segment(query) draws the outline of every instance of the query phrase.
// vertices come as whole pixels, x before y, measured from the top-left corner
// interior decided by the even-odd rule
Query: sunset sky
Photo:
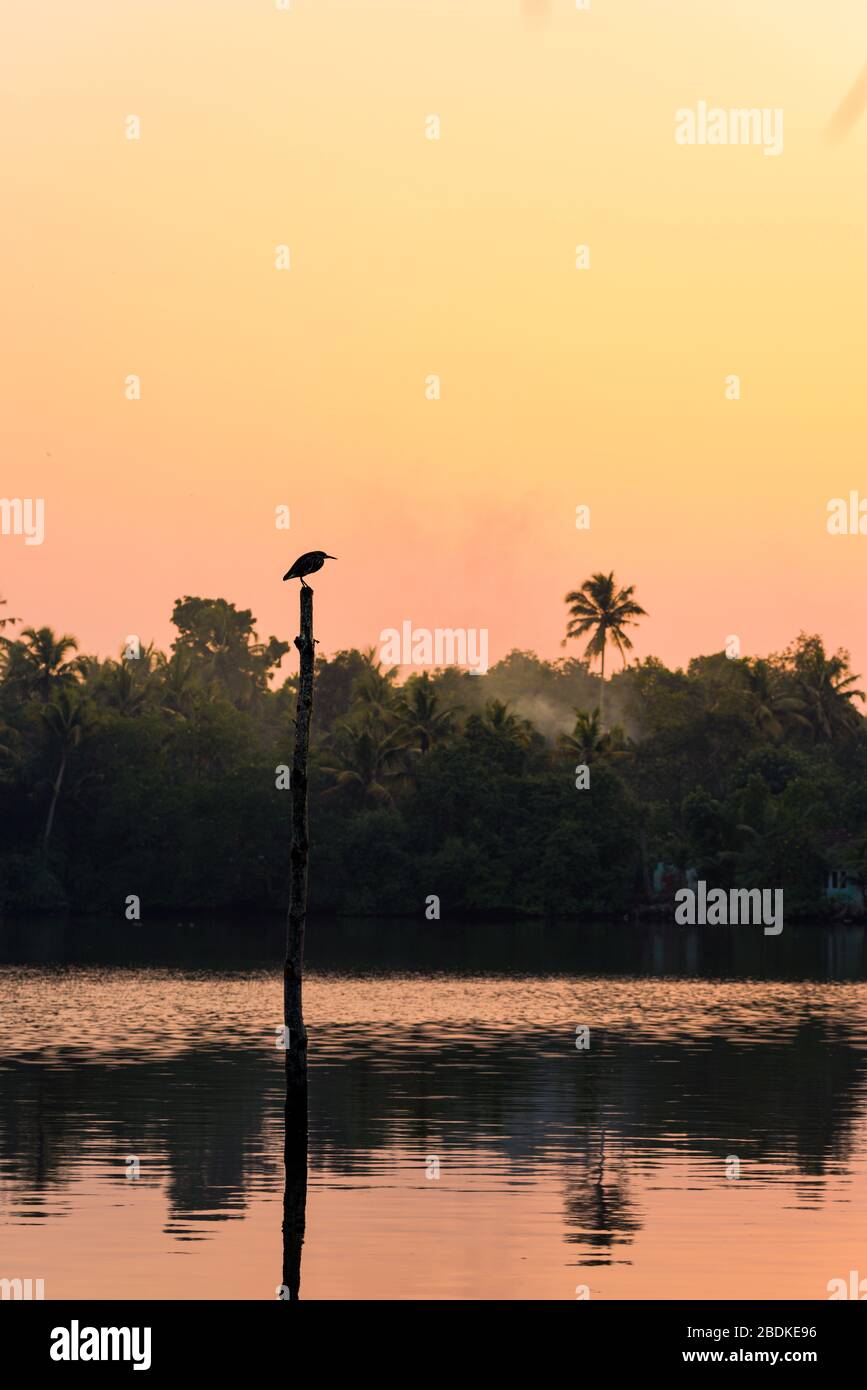
[[[184,594],[222,596],[254,611],[261,635],[295,633],[298,595],[280,576],[299,552],[322,547],[340,558],[314,581],[320,651],[375,644],[386,626],[488,628],[492,662],[516,646],[559,657],[565,594],[597,569],[613,570],[651,614],[636,632],[636,653],[680,663],[739,634],[744,655],[780,649],[803,628],[851,649],[856,671],[867,672],[864,602],[867,538],[827,534],[827,501],[866,489],[867,112],[837,144],[824,132],[867,61],[867,10],[846,0],[594,0],[586,13],[569,0],[293,0],[285,13],[270,0],[48,0],[4,8],[0,20],[0,111],[5,209],[0,234],[2,496],[45,498],[45,543],[0,535],[0,592],[23,621],[76,633],[83,650],[115,655],[129,632],[167,645],[173,601]],[[676,145],[675,110],[699,104],[783,108],[785,150]],[[576,505],[591,507],[591,530],[575,530]],[[124,397],[127,375],[141,376],[141,401]],[[575,270],[575,245],[590,246],[590,270]],[[291,270],[275,270],[275,247],[290,246]],[[275,529],[277,505],[291,507],[291,531]],[[741,400],[725,399],[727,375],[741,376]],[[425,399],[425,378],[440,375],[441,400]],[[437,114],[442,138],[425,139],[425,119]],[[140,117],[141,139],[125,138],[127,116]]]

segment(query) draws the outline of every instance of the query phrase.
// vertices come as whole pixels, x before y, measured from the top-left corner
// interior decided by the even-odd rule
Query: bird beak
[[[327,554],[325,558],[329,558],[336,559],[339,557],[335,557]]]

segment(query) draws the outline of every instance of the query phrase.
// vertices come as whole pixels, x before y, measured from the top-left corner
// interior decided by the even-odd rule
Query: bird
[[[304,576],[317,571],[322,568],[326,559],[338,559],[320,550],[303,553],[293,564],[288,572],[283,577],[283,581],[299,577],[302,587],[311,587],[305,583]]]

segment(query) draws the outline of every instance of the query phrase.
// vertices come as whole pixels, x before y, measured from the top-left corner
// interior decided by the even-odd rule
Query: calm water
[[[596,1299],[708,1297],[825,1299],[827,1280],[867,1269],[867,945],[864,928],[792,929],[768,939],[752,928],[486,926],[470,928],[392,923],[310,925],[305,1006],[311,1041],[309,1184],[301,1291],[304,1298],[574,1298],[580,1284]],[[46,1297],[273,1299],[281,1277],[283,1055],[275,1047],[281,1002],[281,925],[139,926],[32,923],[0,926],[0,1277],[44,1278]],[[578,1025],[591,1028],[589,1051],[574,1046]],[[732,1156],[741,1164],[737,1181],[726,1176]]]

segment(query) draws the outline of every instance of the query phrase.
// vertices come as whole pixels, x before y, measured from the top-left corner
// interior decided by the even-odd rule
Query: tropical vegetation
[[[838,869],[867,886],[867,722],[860,712],[861,694],[846,651],[828,652],[818,635],[801,634],[781,653],[732,659],[717,651],[672,670],[654,656],[630,663],[628,627],[643,615],[630,587],[619,588],[613,575],[595,575],[569,597],[569,637],[591,638],[584,653],[551,661],[515,649],[482,676],[453,668],[400,676],[368,649],[317,656],[311,770],[311,911],[419,915],[435,893],[443,914],[621,916],[654,903],[653,866],[693,869],[715,886],[783,887],[788,915],[827,915],[826,874]],[[187,597],[174,604],[172,649],[101,659],[81,653],[73,635],[0,618],[0,911],[117,912],[132,893],[148,913],[277,910],[286,905],[290,799],[278,771],[291,763],[296,679],[283,671],[289,641],[258,638],[252,613],[224,600]],[[624,658],[620,669],[604,680],[604,652],[610,642]],[[588,767],[590,785],[578,790],[575,771]]]

